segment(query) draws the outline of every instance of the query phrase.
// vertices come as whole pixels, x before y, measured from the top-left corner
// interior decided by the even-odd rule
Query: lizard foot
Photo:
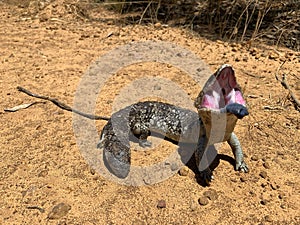
[[[201,184],[203,184],[205,186],[209,186],[210,182],[214,179],[212,172],[209,168],[206,169],[200,172],[200,180]]]
[[[249,172],[249,169],[247,165],[244,161],[240,162],[237,162],[235,168],[236,171],[240,171],[245,173]]]
[[[144,148],[149,147],[153,146],[152,145],[152,142],[147,140],[148,139],[140,139],[139,141],[139,145]]]

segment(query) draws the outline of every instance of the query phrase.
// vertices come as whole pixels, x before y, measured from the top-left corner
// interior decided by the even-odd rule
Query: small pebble
[[[95,180],[99,180],[100,178],[100,176],[98,175],[95,176],[94,175],[92,179]]]
[[[275,60],[279,58],[279,56],[278,55],[274,53],[270,53],[269,55],[269,59],[271,59]]]
[[[249,179],[246,177],[241,177],[240,180],[241,182],[245,182]]]
[[[235,178],[230,178],[231,182],[237,183],[235,182],[239,181]]]
[[[190,203],[190,207],[191,211],[195,211],[197,209],[198,205],[195,201],[193,201]]]
[[[288,207],[289,206],[285,203],[283,203],[279,206],[283,209],[287,209]]]
[[[206,191],[202,194],[210,200],[213,201],[217,199],[218,197],[216,190],[212,189],[210,189]]]
[[[159,200],[157,206],[157,208],[166,208],[166,201],[164,200]]]
[[[161,86],[157,85],[156,85],[152,88],[155,90],[161,90]]]
[[[259,175],[263,178],[265,179],[267,176],[267,172],[265,171],[261,171]]]
[[[160,28],[162,25],[162,24],[158,22],[154,24],[155,29],[156,28]]]
[[[284,193],[279,193],[278,198],[280,199],[284,199],[285,195]]]
[[[279,185],[275,183],[271,183],[271,188],[274,190],[276,190],[280,188],[280,186]]]
[[[45,170],[41,170],[38,174],[38,177],[46,177],[48,174],[48,170],[47,169],[43,169]]]
[[[253,191],[249,191],[249,194],[252,196],[256,196],[256,193]]]
[[[281,156],[285,155],[284,154],[283,152],[279,151],[277,151],[277,154]]]
[[[90,168],[90,173],[93,175],[95,175],[96,171],[94,170],[96,169]]]
[[[200,205],[204,206],[208,204],[209,202],[208,198],[204,196],[203,196],[199,198],[198,201]]]
[[[51,211],[48,215],[48,219],[58,219],[65,216],[66,214],[67,216],[67,214],[71,208],[71,206],[65,203],[60,203],[53,207],[53,209]]]
[[[270,169],[270,164],[268,162],[264,162],[266,163],[263,163],[263,165],[266,169]]]
[[[261,53],[261,57],[266,57],[269,56],[265,53]]]
[[[22,197],[26,196],[27,192],[27,190],[25,191],[21,191],[21,193]]]
[[[266,183],[262,183],[261,186],[262,187],[264,188],[268,186],[268,184]]]
[[[183,166],[179,171],[179,174],[182,176],[187,176],[189,172],[189,168],[187,166]]]
[[[273,221],[271,216],[270,215],[266,215],[265,217],[265,221],[268,222],[272,222]]]
[[[247,62],[249,58],[246,56],[244,56],[242,60],[245,62]]]
[[[250,53],[252,56],[256,56],[257,55],[257,51],[254,49],[252,49],[251,48]]]
[[[254,154],[251,158],[252,161],[258,161],[259,158],[255,155]]]
[[[263,205],[266,205],[267,204],[267,200],[264,199],[259,202]]]

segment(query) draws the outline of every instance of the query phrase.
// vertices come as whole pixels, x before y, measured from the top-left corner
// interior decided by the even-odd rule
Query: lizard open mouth
[[[220,109],[230,104],[236,103],[245,106],[246,102],[243,97],[241,89],[236,80],[235,73],[233,69],[230,65],[225,64],[218,69],[215,73],[207,82],[203,90],[201,98],[201,102],[197,108]]]
[[[195,105],[198,111],[198,113],[206,129],[207,134],[209,137],[213,124],[218,124],[223,128],[219,129],[224,131],[224,136],[223,140],[227,140],[230,135],[233,132],[237,119],[241,119],[249,114],[241,89],[236,80],[235,73],[233,69],[230,65],[224,64],[209,78],[204,87],[195,101]],[[222,127],[223,123],[225,127]]]

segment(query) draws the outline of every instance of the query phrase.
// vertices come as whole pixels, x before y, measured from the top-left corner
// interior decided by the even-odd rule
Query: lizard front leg
[[[144,148],[146,147],[150,147],[152,146],[152,142],[148,140],[147,141],[148,136],[152,135],[151,134],[150,130],[146,128],[143,128],[141,133],[139,137],[139,145]]]
[[[232,132],[229,139],[228,138],[227,142],[230,146],[234,155],[235,159],[235,164],[236,162],[235,169],[235,170],[244,172],[248,172],[249,171],[248,167],[244,161],[244,155],[239,141],[236,135]]]
[[[144,125],[141,121],[137,121],[132,127],[131,130],[133,134],[137,136],[139,141],[139,145],[144,148],[147,147],[151,147],[152,145],[152,143],[151,142],[147,140],[148,136],[152,135],[151,134],[149,127],[145,124]]]

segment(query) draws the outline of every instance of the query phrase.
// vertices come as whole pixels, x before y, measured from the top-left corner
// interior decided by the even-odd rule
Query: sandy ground
[[[276,70],[286,60],[279,73],[285,73],[294,93],[300,98],[300,53],[283,48],[261,45],[257,47],[209,40],[185,30],[178,28],[164,27],[159,24],[152,26],[115,25],[114,20],[101,22],[84,21],[70,13],[62,12],[65,17],[56,17],[61,7],[53,3],[41,11],[37,18],[30,17],[22,7],[0,3],[1,10],[0,17],[0,93],[1,97],[0,108],[0,151],[1,155],[0,164],[0,224],[290,224],[300,224],[300,185],[299,172],[300,120],[299,113],[290,101],[288,93],[275,78]],[[208,188],[197,184],[194,171],[189,168],[186,177],[177,173],[165,181],[156,184],[137,187],[120,185],[107,179],[92,169],[84,159],[77,145],[72,125],[72,113],[61,110],[51,103],[35,104],[29,108],[12,113],[4,112],[5,108],[36,101],[37,100],[17,91],[16,86],[22,86],[39,93],[57,98],[66,103],[72,104],[77,87],[85,71],[94,60],[118,46],[141,40],[159,40],[172,42],[189,50],[204,60],[213,71],[224,63],[231,63],[235,69],[249,107],[250,115],[237,123],[236,131],[246,155],[246,160],[251,172],[244,174],[236,172],[231,164],[232,154],[227,144],[223,144],[219,152],[222,156],[214,170],[214,180]],[[147,76],[155,76],[167,78],[179,84],[194,100],[200,90],[176,68],[153,62],[139,64],[124,68],[110,78],[104,86],[98,100],[96,113],[106,116],[111,116],[114,99],[123,87],[135,79]],[[135,163],[150,164],[164,159],[177,146],[167,141],[163,141],[159,148],[144,152],[134,152]],[[199,205],[198,199],[206,195],[211,198],[206,205]],[[105,122],[98,121],[97,127],[99,134]],[[167,204],[162,208],[157,207],[162,199]],[[100,9],[101,13],[110,13]]]

